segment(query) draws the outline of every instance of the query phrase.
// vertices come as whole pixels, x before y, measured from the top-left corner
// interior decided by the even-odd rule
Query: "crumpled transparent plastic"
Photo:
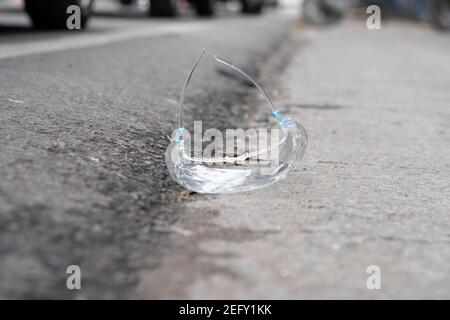
[[[182,110],[185,92],[193,73],[205,51],[205,49],[197,59],[186,81],[181,94],[179,108],[179,128],[173,132],[170,143],[166,151],[166,164],[171,177],[179,184],[193,191],[200,193],[231,193],[248,191],[268,186],[284,179],[304,155],[308,142],[306,130],[289,115],[282,115],[274,106],[266,91],[249,76],[230,63],[215,56],[217,61],[235,70],[252,82],[263,94],[272,110],[272,116],[277,122],[276,128],[279,128],[279,136],[276,141],[272,141],[269,146],[251,151],[247,150],[238,155],[218,157],[193,157],[187,145],[190,141],[186,139],[182,119]]]

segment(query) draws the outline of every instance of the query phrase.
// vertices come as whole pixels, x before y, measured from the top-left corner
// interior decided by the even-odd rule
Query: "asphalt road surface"
[[[257,77],[260,65],[284,42],[290,20],[281,15],[269,13],[263,17],[243,17],[225,10],[215,19],[197,19],[187,13],[178,20],[149,19],[141,13],[118,14],[113,11],[105,11],[93,19],[86,32],[38,32],[31,29],[25,14],[15,9],[0,13],[0,134],[2,141],[0,148],[0,277],[0,298],[135,298],[141,272],[152,270],[171,249],[169,237],[173,223],[183,214],[183,204],[186,193],[167,177],[164,160],[167,137],[176,128],[177,103],[182,85],[193,62],[204,46],[211,54],[203,63],[188,92],[187,117],[195,115],[217,128],[242,119],[244,107],[255,94],[255,90],[217,71],[211,55],[217,52]],[[82,290],[69,291],[66,287],[66,267],[77,264],[82,269]],[[159,288],[153,287],[152,294],[157,295]]]
[[[450,43],[448,34],[437,32],[420,23],[383,21],[381,30],[368,31],[364,19],[353,18],[327,29],[302,26],[287,14],[270,12],[261,17],[245,17],[223,9],[216,19],[197,19],[187,11],[179,20],[149,19],[140,11],[121,13],[109,9],[94,18],[86,33],[36,32],[29,28],[25,14],[12,10],[0,14],[0,170],[0,298],[245,298],[249,299],[336,298],[450,298],[449,193],[450,136],[449,131]],[[274,98],[277,107],[295,117],[307,130],[311,141],[302,163],[282,183],[250,193],[216,196],[190,193],[170,181],[163,159],[168,137],[177,126],[177,102],[186,74],[203,47],[211,53],[201,64],[188,90],[186,123],[201,119],[209,127],[223,128],[266,125],[267,115],[258,108],[264,102],[247,83],[220,70],[211,57],[216,52],[258,78]],[[66,289],[66,267],[77,264],[82,270],[81,290]],[[367,267],[379,267],[381,289],[369,291]]]

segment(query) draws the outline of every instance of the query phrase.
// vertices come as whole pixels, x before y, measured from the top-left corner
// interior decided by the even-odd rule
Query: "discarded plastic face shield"
[[[182,113],[185,91],[196,68],[201,58],[205,53],[204,49],[202,54],[198,57],[182,89],[179,106],[179,128],[174,131],[171,138],[171,142],[166,151],[166,164],[172,178],[181,185],[193,191],[200,193],[229,193],[249,191],[267,186],[284,179],[295,166],[298,160],[303,156],[308,143],[306,130],[291,117],[287,115],[282,115],[274,106],[270,98],[263,88],[244,72],[228,62],[215,56],[216,61],[233,69],[248,79],[261,91],[272,110],[272,116],[277,122],[277,128],[280,134],[278,138],[269,145],[250,152],[245,152],[240,155],[219,157],[198,157],[192,156],[190,148],[190,134],[183,128]],[[263,166],[257,159],[262,157],[267,160]]]

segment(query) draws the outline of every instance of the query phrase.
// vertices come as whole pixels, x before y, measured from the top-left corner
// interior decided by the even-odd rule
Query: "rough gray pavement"
[[[164,160],[167,137],[177,126],[177,102],[182,84],[193,62],[203,47],[226,57],[252,74],[257,76],[258,66],[270,52],[284,41],[289,19],[276,15],[248,18],[237,15],[198,20],[187,17],[174,20],[117,17],[105,15],[93,19],[88,31],[79,33],[55,32],[37,33],[28,28],[24,13],[5,13],[14,23],[13,27],[1,25],[0,56],[0,266],[0,298],[136,298],[142,275],[159,266],[163,256],[172,254],[172,234],[180,231],[173,225],[185,210],[180,204],[187,194],[168,178]],[[226,127],[240,116],[243,106],[255,93],[254,89],[245,87],[216,72],[213,58],[204,61],[189,90],[186,115],[207,121],[216,127]],[[82,269],[82,291],[69,291],[66,287],[66,268],[74,263]],[[161,289],[152,285],[148,289],[156,293]]]
[[[250,193],[218,196],[195,195],[174,227],[178,232],[170,234],[171,252],[163,257],[157,269],[141,272],[137,297],[156,298],[247,298],[251,299],[344,298],[450,298],[450,109],[450,37],[421,26],[394,22],[384,25],[381,31],[368,31],[363,20],[344,23],[335,28],[317,30],[305,28],[294,29],[292,39],[301,47],[281,78],[281,94],[277,95],[279,102],[307,128],[310,138],[310,146],[299,168],[285,181],[269,188]],[[372,264],[381,268],[381,290],[368,290],[366,270]]]

